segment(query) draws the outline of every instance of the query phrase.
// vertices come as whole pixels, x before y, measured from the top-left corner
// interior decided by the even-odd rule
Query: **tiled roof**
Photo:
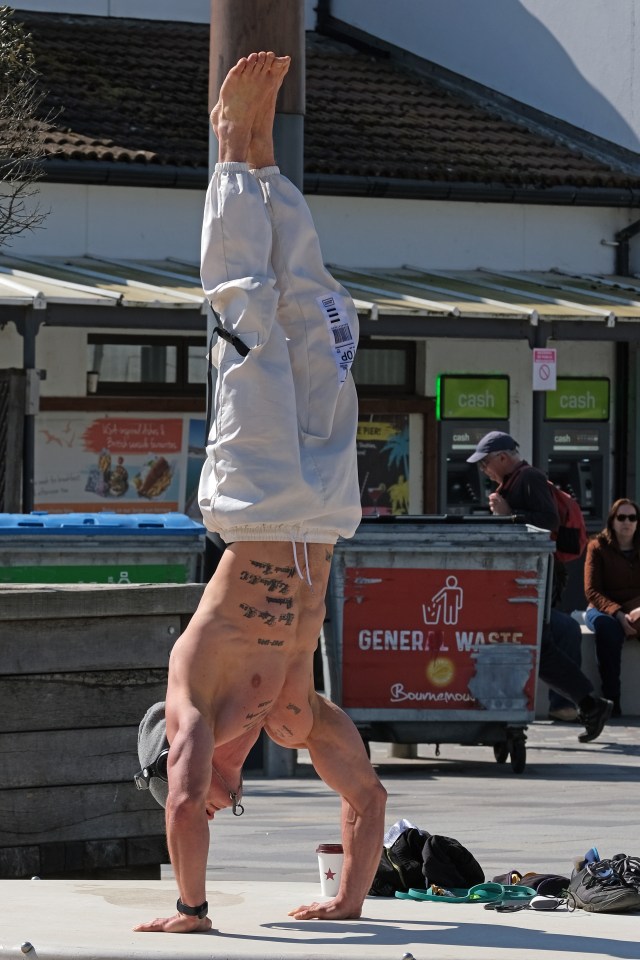
[[[477,100],[411,68],[397,65],[382,53],[364,52],[313,33],[307,38],[305,144],[305,177],[384,178],[435,183],[504,185],[528,188],[558,187],[640,189],[640,178],[621,163],[594,158],[550,132],[546,136],[479,104]],[[201,24],[19,12],[18,17],[30,29],[37,65],[49,94],[45,106],[58,112],[55,122],[47,125],[47,155],[58,160],[139,165],[139,171],[165,166],[206,171],[208,147],[207,98],[209,27]]]

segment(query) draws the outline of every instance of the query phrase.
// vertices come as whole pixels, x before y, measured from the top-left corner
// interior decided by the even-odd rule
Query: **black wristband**
[[[197,907],[193,907],[186,905],[178,898],[176,907],[178,912],[184,915],[194,917],[201,919],[207,916],[208,910],[208,902],[205,901]]]

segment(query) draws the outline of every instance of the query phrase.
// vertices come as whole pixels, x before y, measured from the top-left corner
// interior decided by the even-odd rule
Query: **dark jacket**
[[[640,607],[640,558],[637,551],[631,559],[625,557],[618,546],[608,542],[604,536],[599,535],[588,543],[584,573],[584,581],[585,593],[588,603],[604,613],[615,615],[625,605],[637,598]]]
[[[516,466],[513,472],[505,477],[496,492],[504,497],[514,515],[521,516],[525,522],[540,528],[555,531],[559,525],[559,516],[545,473],[523,461]]]

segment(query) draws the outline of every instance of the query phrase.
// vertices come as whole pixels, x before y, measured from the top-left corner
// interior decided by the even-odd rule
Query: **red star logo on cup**
[[[332,880],[334,879],[336,874],[330,869],[328,869],[325,873],[325,875],[328,880]]]

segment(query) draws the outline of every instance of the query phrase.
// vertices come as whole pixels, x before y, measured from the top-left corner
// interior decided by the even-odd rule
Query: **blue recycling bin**
[[[205,544],[205,527],[181,513],[148,514],[122,514],[111,512],[54,514],[36,511],[29,514],[0,514],[0,583],[176,583],[201,582]]]

